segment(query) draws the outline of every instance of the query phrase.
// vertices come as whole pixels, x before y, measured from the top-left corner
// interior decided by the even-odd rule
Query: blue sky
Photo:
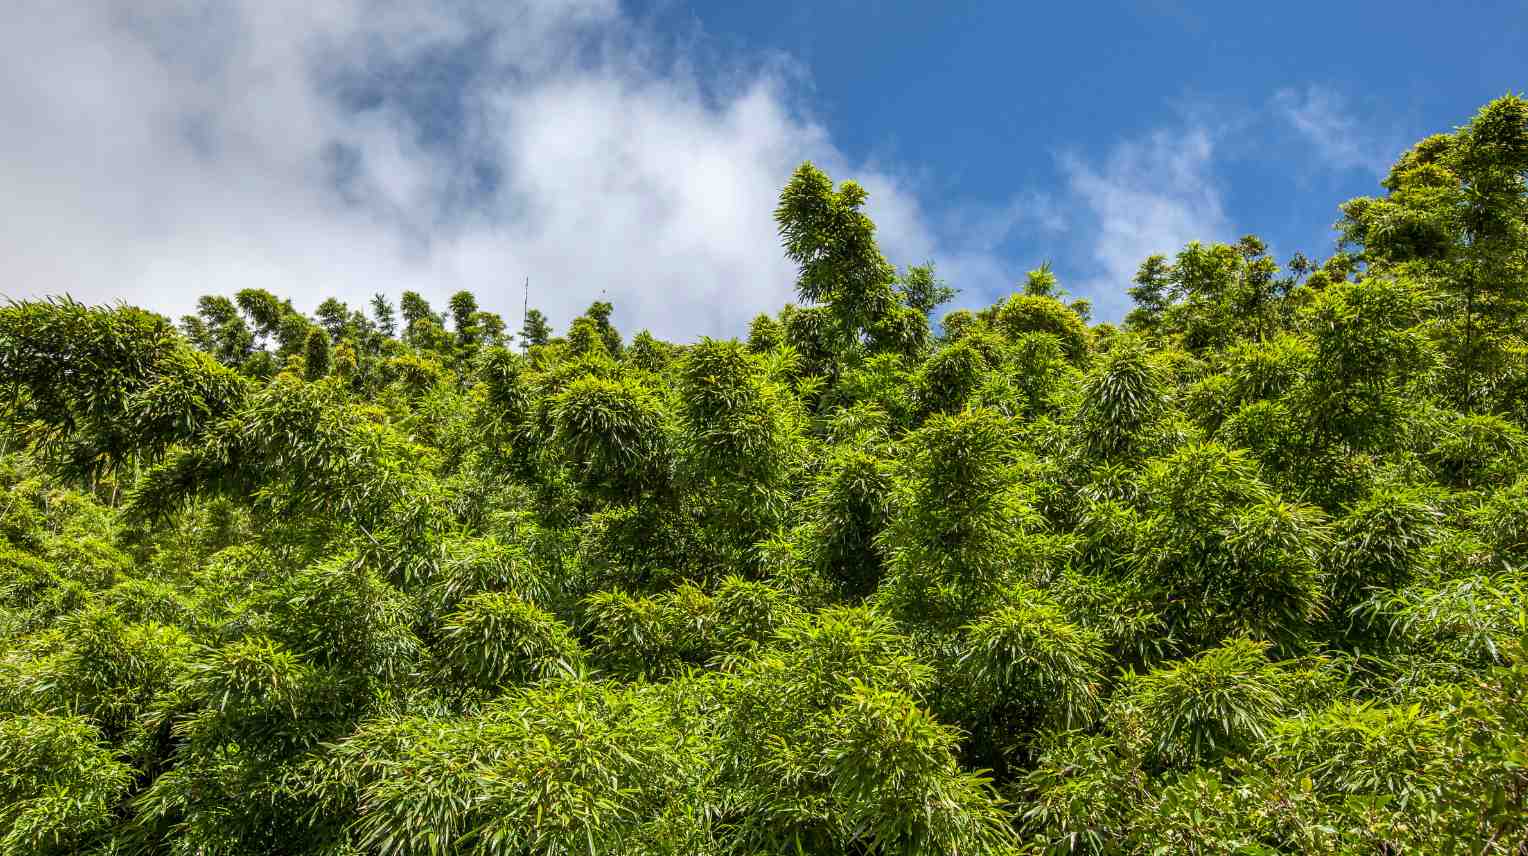
[[[1528,3],[1308,3],[1246,4],[1164,0],[1106,3],[947,2],[939,6],[854,0],[774,4],[638,3],[630,7],[670,32],[687,32],[738,53],[775,51],[802,66],[809,102],[851,159],[892,164],[917,175],[919,193],[930,207],[1004,206],[1017,191],[1038,190],[1065,207],[1066,160],[1105,161],[1118,147],[1159,134],[1208,130],[1216,152],[1201,174],[1214,185],[1233,231],[1260,233],[1281,250],[1328,254],[1336,202],[1376,191],[1376,179],[1399,151],[1425,134],[1451,129],[1485,101],[1528,80]],[[1074,279],[1099,273],[1074,241],[1036,229],[1016,229],[998,248],[1016,263],[1048,256]]]
[[[9,297],[65,292],[93,302],[124,300],[179,314],[201,294],[265,286],[310,308],[327,295],[359,302],[375,291],[418,290],[437,300],[464,286],[517,323],[520,282],[532,278],[532,301],[561,323],[600,296],[615,302],[617,323],[674,337],[740,333],[748,317],[790,300],[792,281],[769,220],[775,193],[801,159],[866,184],[886,255],[899,266],[932,260],[970,306],[997,299],[1039,261],[1051,259],[1071,292],[1095,299],[1102,317],[1119,317],[1130,273],[1146,254],[1255,231],[1278,253],[1328,254],[1338,201],[1376,190],[1388,162],[1417,137],[1461,124],[1485,100],[1525,84],[1528,7],[1523,3],[1428,4],[1135,2],[1107,4],[792,2],[737,4],[599,0],[146,0],[142,2],[21,0],[0,39],[0,251]]]

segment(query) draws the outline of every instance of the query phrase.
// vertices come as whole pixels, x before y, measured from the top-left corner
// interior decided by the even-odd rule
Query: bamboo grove
[[[1376,196],[1344,203],[1334,255],[1277,262],[1255,236],[1146,259],[1130,291],[1135,307],[1120,323],[1096,323],[1043,266],[1008,297],[982,310],[942,311],[954,292],[928,267],[894,268],[878,250],[863,188],[803,164],[782,191],[775,214],[785,254],[798,265],[797,304],[754,320],[744,339],[671,343],[618,331],[601,301],[559,335],[533,310],[516,335],[463,291],[440,313],[414,292],[355,308],[328,299],[311,318],[263,289],[208,296],[180,324],[131,306],[90,307],[62,297],[0,307],[0,377],[6,420],[0,478],[0,854],[796,854],[1528,854],[1528,613],[1528,101],[1508,95],[1401,156]]]

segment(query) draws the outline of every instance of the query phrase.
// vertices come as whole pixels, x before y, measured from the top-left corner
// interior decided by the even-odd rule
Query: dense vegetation
[[[745,341],[625,339],[599,302],[558,337],[534,311],[516,336],[464,291],[440,314],[413,292],[357,310],[329,299],[309,318],[266,290],[208,297],[180,324],[130,306],[92,308],[61,298],[0,308],[0,374],[6,418],[0,477],[0,853],[307,854],[505,854],[1528,853],[1528,613],[1528,100],[1504,97],[1456,132],[1424,139],[1396,163],[1379,196],[1345,203],[1335,255],[1278,264],[1255,237],[1146,259],[1130,292],[1137,306],[1121,324],[1095,323],[1043,267],[999,304],[930,319],[953,294],[929,266],[897,270],[878,251],[862,188],[802,165],[782,193],[776,214],[786,254],[799,265],[799,304],[754,320]]]

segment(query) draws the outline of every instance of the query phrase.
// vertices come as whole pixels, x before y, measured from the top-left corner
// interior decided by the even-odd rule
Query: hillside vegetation
[[[310,318],[267,290],[208,296],[180,323],[132,306],[89,307],[62,297],[0,308],[0,854],[1040,854],[1528,854],[1528,215],[1528,101],[1508,96],[1401,156],[1376,196],[1343,204],[1335,254],[1278,263],[1255,236],[1146,259],[1130,291],[1135,307],[1119,324],[1094,323],[1045,266],[989,308],[942,312],[953,293],[931,267],[894,268],[878,250],[863,188],[803,164],[782,191],[776,215],[785,252],[799,267],[798,304],[755,319],[744,339],[671,343],[618,331],[601,301],[557,336],[538,312],[515,335],[464,291],[439,313],[414,292],[354,308],[329,299]]]

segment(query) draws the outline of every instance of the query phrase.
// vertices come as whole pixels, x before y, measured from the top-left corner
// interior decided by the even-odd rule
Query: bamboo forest
[[[532,303],[517,328],[463,290],[438,307],[415,291],[299,312],[280,284],[205,297],[178,321],[129,304],[87,305],[62,294],[0,306],[0,854],[797,854],[1528,854],[1528,101],[1509,94],[1406,150],[1373,194],[1312,215],[1337,224],[1330,255],[1276,259],[1260,238],[1182,246],[1141,261],[1125,316],[1107,322],[1043,265],[986,308],[948,309],[960,283],[883,257],[861,184],[802,163],[779,193],[774,217],[797,299],[729,338],[671,342],[615,327],[612,304],[598,299],[560,332]]]

